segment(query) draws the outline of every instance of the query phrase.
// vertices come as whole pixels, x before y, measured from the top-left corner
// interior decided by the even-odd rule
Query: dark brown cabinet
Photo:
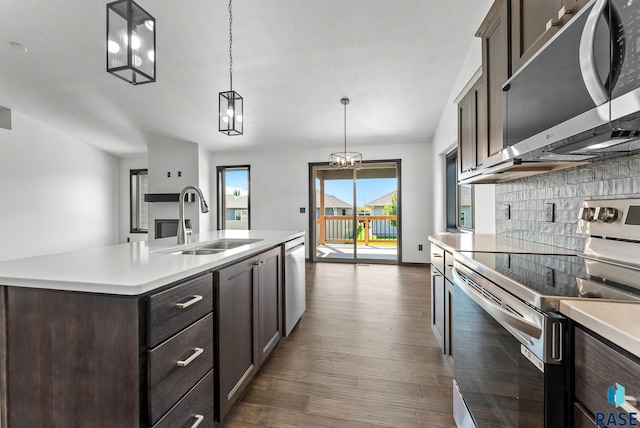
[[[483,166],[492,156],[500,154],[503,147],[503,94],[502,87],[511,74],[509,27],[510,20],[509,13],[510,0],[497,0],[493,5],[476,34],[482,41],[482,97],[478,105],[477,120],[477,166]]]
[[[514,72],[523,65],[549,40],[573,17],[578,10],[586,4],[588,0],[511,0],[511,40],[512,68]]]
[[[458,103],[458,131],[459,153],[459,174],[469,173],[475,170],[478,165],[477,159],[478,129],[478,113],[485,101],[483,81],[478,80],[471,87]],[[481,116],[484,113],[480,112]]]
[[[597,412],[614,413],[624,412],[637,406],[634,398],[640,396],[640,380],[637,375],[640,371],[640,360],[623,351],[619,350],[582,328],[575,327],[574,335],[574,426],[579,427],[594,426],[597,420],[594,416]],[[625,389],[625,398],[633,400],[626,409],[626,404],[617,407],[608,403],[608,388],[621,384]]]
[[[282,284],[282,252],[280,248],[277,248],[262,254],[259,258],[259,285],[258,289],[259,295],[259,337],[260,355],[261,363],[264,362],[282,337],[283,333]]]
[[[452,314],[451,309],[453,301],[453,285],[450,270],[453,263],[452,254],[431,243],[431,319],[432,330],[435,337],[444,354],[451,359],[452,352],[451,339],[451,319]]]
[[[219,384],[219,411],[218,420],[222,420],[229,410],[242,394],[262,363],[277,344],[282,335],[282,305],[281,248],[275,248],[252,258],[237,263],[216,273],[218,342],[217,361]]]
[[[213,279],[210,273],[179,283],[163,291],[147,296],[122,296],[14,287],[6,287],[7,405],[7,427],[120,427],[181,426],[195,422],[194,414],[201,419],[200,427],[213,427],[213,389],[204,391],[212,400],[197,398],[192,393],[196,387],[198,391],[213,383]]]

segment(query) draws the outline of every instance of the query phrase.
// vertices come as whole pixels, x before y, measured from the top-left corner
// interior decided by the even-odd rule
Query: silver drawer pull
[[[176,306],[181,309],[187,308],[188,307],[194,304],[203,299],[203,296],[199,295],[194,295],[193,298],[186,302],[182,303],[177,303]]]
[[[203,415],[196,414],[194,416],[196,420],[192,426],[191,427],[191,428],[195,428],[198,427],[205,418]]]
[[[203,348],[194,348],[194,352],[190,357],[185,360],[181,360],[177,361],[177,366],[181,367],[185,367],[188,365],[205,351],[204,350]]]

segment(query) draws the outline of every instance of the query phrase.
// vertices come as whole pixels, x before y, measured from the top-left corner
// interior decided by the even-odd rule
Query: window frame
[[[144,201],[144,197],[138,200],[138,194],[140,193],[139,182],[139,175],[146,175],[148,180],[148,168],[142,169],[131,169],[129,177],[129,188],[130,192],[129,195],[130,209],[129,211],[130,227],[129,233],[148,233],[148,218],[147,221],[147,229],[139,228],[139,212],[141,207],[138,205],[138,201],[142,201],[143,204],[147,204],[147,208],[149,203]]]
[[[445,161],[445,187],[444,191],[445,199],[445,222],[446,230],[452,232],[461,232],[459,231],[473,232],[475,228],[475,186],[470,184],[471,198],[471,226],[465,226],[461,224],[461,215],[462,217],[460,190],[462,185],[458,183],[459,162],[460,162],[458,147],[444,155]],[[450,200],[454,194],[455,201]],[[455,185],[455,189],[451,188]]]
[[[225,174],[227,171],[240,170],[247,170],[247,185],[248,189],[247,208],[247,230],[251,230],[251,178],[250,165],[233,165],[229,166],[217,166],[216,171],[217,187],[216,185],[217,211],[217,230],[226,230],[226,198],[225,193],[226,185]]]

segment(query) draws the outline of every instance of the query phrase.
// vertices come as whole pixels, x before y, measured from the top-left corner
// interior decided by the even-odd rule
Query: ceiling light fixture
[[[232,69],[233,65],[232,48],[232,23],[233,19],[232,14],[232,0],[229,0],[229,65],[230,87],[229,91],[219,92],[219,131],[227,135],[243,135],[243,99],[237,92],[233,91],[232,80]]]
[[[134,85],[146,83],[155,82],[156,69],[155,54],[155,19],[132,0],[118,0],[107,5],[107,71],[112,74]]]
[[[329,158],[329,165],[334,168],[346,169],[349,168],[362,168],[362,154],[357,152],[347,152],[347,137],[346,139],[347,132],[347,105],[351,101],[346,97],[341,99],[341,102],[344,106],[344,151],[340,152],[332,153]]]

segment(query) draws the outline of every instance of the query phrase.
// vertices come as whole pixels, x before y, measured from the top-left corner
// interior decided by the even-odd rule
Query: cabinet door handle
[[[546,24],[545,27],[546,31],[549,31],[552,27],[559,26],[561,25],[561,21],[559,20],[550,19]]]
[[[574,12],[574,10],[565,6],[563,6],[558,12],[558,20],[562,19],[565,16]]]
[[[205,418],[203,415],[196,414],[194,417],[196,420],[191,427],[192,428],[197,428]]]
[[[194,352],[193,353],[190,357],[185,360],[180,360],[176,362],[177,366],[181,367],[185,367],[188,365],[204,352],[204,348],[194,348]]]
[[[182,303],[177,303],[176,306],[181,309],[187,308],[188,307],[202,300],[204,296],[200,295],[194,295],[193,298],[186,302]]]
[[[264,261],[260,260],[262,261],[256,261],[252,264],[255,266],[263,265],[264,263]]]

